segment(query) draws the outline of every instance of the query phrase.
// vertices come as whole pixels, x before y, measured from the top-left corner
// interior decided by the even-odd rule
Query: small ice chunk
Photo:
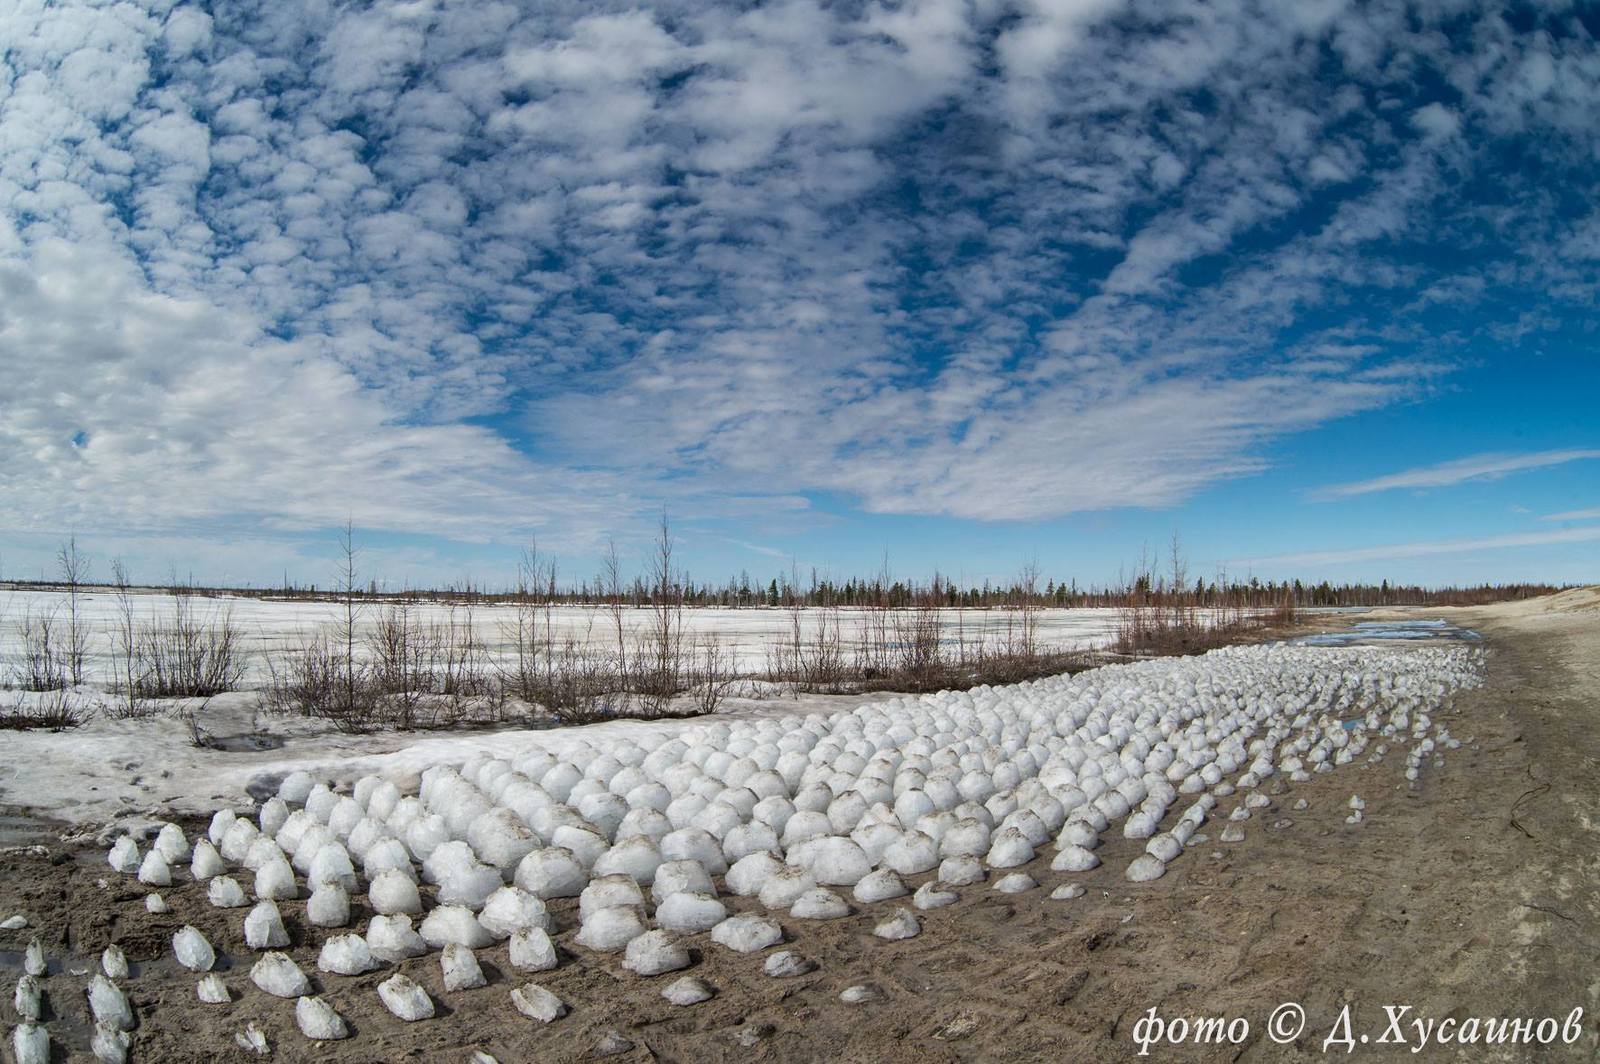
[[[554,993],[532,982],[511,991],[511,999],[516,1010],[524,1016],[539,1022],[548,1023],[565,1016],[568,1011],[566,1004]]]
[[[479,949],[493,944],[494,938],[479,922],[473,911],[463,906],[451,905],[442,905],[434,908],[421,923],[419,931],[424,941],[432,948],[440,949],[451,942],[471,949]]]
[[[476,957],[470,948],[456,942],[445,943],[441,956],[441,964],[444,989],[450,992],[481,987],[488,984]]]
[[[229,876],[215,876],[209,883],[207,893],[208,900],[215,908],[240,908],[249,904],[248,899],[239,883]]]
[[[358,934],[350,933],[329,937],[322,946],[318,957],[317,966],[320,971],[347,976],[359,975],[379,967],[379,961],[374,957],[367,940]]]
[[[373,917],[369,923],[365,938],[373,956],[385,962],[393,963],[411,957],[420,956],[427,952],[427,944],[413,928],[412,920],[408,915],[397,914],[392,916],[378,915]]]
[[[1032,876],[1024,872],[1015,872],[1001,878],[991,888],[998,892],[1007,894],[1020,893],[1037,888],[1039,884]]]
[[[597,951],[606,952],[623,949],[627,943],[648,929],[640,907],[633,905],[614,905],[595,910],[584,919],[575,940],[578,944]]]
[[[338,842],[329,842],[320,847],[311,861],[306,881],[314,887],[327,883],[336,883],[349,893],[359,890],[358,880],[348,851]]]
[[[819,885],[827,886],[852,886],[872,871],[872,864],[859,844],[849,838],[841,836],[824,836],[810,841],[805,849],[805,866]]]
[[[715,895],[715,889],[710,876],[698,862],[691,860],[667,861],[659,865],[651,882],[651,897],[658,905],[671,895],[677,893],[699,893]],[[732,879],[741,859],[728,874],[728,879]],[[598,863],[595,871],[601,870]]]
[[[24,929],[28,926],[28,921],[25,915],[19,914],[15,914],[0,922],[0,931],[12,931]]]
[[[108,1022],[98,1022],[96,1026],[95,1033],[91,1041],[91,1051],[95,1058],[97,1064],[125,1064],[133,1040],[129,1033]]]
[[[1128,867],[1125,872],[1125,877],[1132,882],[1148,882],[1159,878],[1165,873],[1165,864],[1158,858],[1149,854],[1143,854],[1136,858]]]
[[[21,1023],[15,1029],[12,1037],[13,1053],[17,1064],[50,1064],[50,1041],[46,1028],[41,1025],[30,1023]]]
[[[105,975],[112,980],[125,980],[129,977],[130,971],[127,959],[123,951],[116,944],[111,944],[103,951],[101,959],[101,966]]]
[[[290,814],[290,810],[286,802],[280,797],[273,797],[262,805],[257,818],[260,829],[263,833],[275,836],[282,827]]]
[[[817,882],[810,872],[803,867],[787,866],[770,876],[760,890],[759,898],[762,905],[770,909],[788,908],[806,892],[817,887]]]
[[[210,943],[198,929],[190,925],[185,925],[171,939],[176,958],[181,965],[190,971],[201,972],[210,971],[215,962],[215,953]]]
[[[800,976],[816,970],[817,964],[790,950],[783,950],[771,954],[764,963],[763,971],[768,977],[781,978]]]
[[[277,905],[268,899],[257,903],[244,920],[244,933],[247,946],[254,950],[280,949],[289,945],[290,940]]]
[[[258,1056],[267,1056],[270,1052],[270,1045],[265,1034],[258,1025],[250,1021],[243,1030],[235,1033],[234,1040],[236,1045],[245,1051]]]
[[[1153,836],[1146,845],[1146,852],[1165,863],[1175,860],[1183,851],[1183,843],[1169,833],[1164,832]]]
[[[108,861],[113,869],[121,873],[132,874],[139,871],[141,865],[140,852],[137,844],[133,838],[125,835],[116,840],[109,852]]]
[[[350,903],[348,894],[339,883],[325,883],[318,884],[307,903],[306,912],[308,922],[315,926],[327,928],[345,927],[350,921]]]
[[[138,869],[138,881],[147,885],[161,887],[170,886],[172,882],[169,864],[163,854],[158,850],[152,849],[145,856]]]
[[[643,906],[644,897],[639,884],[628,876],[620,875],[608,875],[593,879],[580,895],[579,913],[582,920],[587,920],[590,915],[602,908],[623,905]]]
[[[847,1004],[862,1004],[875,1000],[881,996],[879,991],[871,985],[854,985],[841,992],[838,999]]]
[[[214,845],[220,845],[222,838],[237,816],[231,809],[222,809],[215,812],[208,826],[207,836]]]
[[[913,830],[904,833],[884,851],[883,863],[886,868],[903,875],[914,875],[932,870],[939,862],[939,844],[922,832]]]
[[[670,931],[656,929],[639,936],[627,944],[622,967],[642,976],[654,976],[689,967],[690,957],[686,949]]]
[[[744,913],[727,918],[711,930],[712,941],[740,953],[755,952],[776,944],[782,940],[783,932],[777,923],[763,916],[753,913]]]
[[[1242,826],[1236,823],[1229,823],[1221,832],[1219,836],[1220,841],[1226,843],[1235,843],[1244,841],[1245,837],[1245,832]]]
[[[264,992],[283,998],[292,998],[311,993],[311,986],[308,979],[291,958],[280,952],[273,951],[264,954],[251,969],[251,981]]]
[[[42,990],[37,977],[26,973],[19,980],[14,991],[14,1009],[24,1021],[38,1021],[42,1015]]]
[[[917,936],[921,930],[920,922],[911,910],[901,907],[896,909],[894,915],[877,925],[873,932],[874,936],[891,941],[903,940]]]
[[[369,886],[368,899],[374,910],[383,915],[407,914],[418,915],[423,911],[418,887],[414,880],[399,870],[389,869],[379,873]]]
[[[670,895],[656,908],[655,919],[660,928],[689,934],[707,931],[727,917],[727,909],[721,901],[709,893],[678,892]]]
[[[26,974],[37,977],[44,976],[47,970],[47,962],[41,941],[36,937],[31,940],[25,951],[24,958],[24,969]]]
[[[385,1007],[399,1019],[410,1022],[432,1018],[435,1013],[435,1006],[425,990],[413,980],[401,973],[397,973],[378,985],[378,994]]]
[[[563,847],[551,847],[532,851],[518,863],[514,878],[515,885],[541,899],[579,896],[589,881],[589,873],[570,851]]]
[[[924,910],[940,908],[953,904],[959,900],[959,895],[955,892],[942,889],[942,885],[936,879],[923,883],[913,895],[913,904],[917,909]]]
[[[709,1000],[716,992],[701,979],[691,976],[685,976],[676,980],[663,989],[662,996],[673,1004],[681,1006],[690,1006]]]
[[[509,959],[512,966],[522,971],[543,971],[555,968],[558,962],[556,950],[546,930],[541,927],[526,927],[513,932],[509,941]]]
[[[304,996],[297,999],[295,1012],[297,1025],[306,1038],[319,1041],[344,1039],[350,1035],[345,1020],[322,998],[317,996]]]
[[[549,912],[544,902],[521,888],[507,885],[500,888],[490,895],[478,917],[479,923],[498,940],[506,939],[517,930],[535,927],[548,929],[550,922]]]
[[[1052,891],[1050,897],[1054,900],[1069,900],[1081,897],[1086,894],[1086,889],[1081,884],[1071,883],[1059,886]]]
[[[131,1006],[122,990],[106,976],[97,974],[90,981],[87,991],[91,1013],[96,1021],[108,1023],[120,1030],[131,1030],[135,1024]]]
[[[231,995],[221,976],[215,973],[209,973],[201,978],[197,984],[197,997],[202,1003],[211,1004],[228,1004],[231,1000]]]
[[[849,915],[851,910],[846,902],[838,894],[824,888],[818,887],[803,893],[793,904],[790,909],[790,914],[797,918],[823,920],[838,919]]]

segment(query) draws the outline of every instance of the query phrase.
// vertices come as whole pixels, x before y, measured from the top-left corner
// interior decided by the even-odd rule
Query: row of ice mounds
[[[1010,686],[895,698],[840,714],[692,724],[671,733],[652,727],[607,736],[603,746],[566,735],[556,754],[538,744],[509,756],[429,767],[415,795],[378,776],[362,777],[345,796],[301,771],[289,775],[254,823],[220,812],[211,833],[224,858],[276,871],[279,889],[293,890],[292,865],[315,890],[355,891],[364,874],[375,908],[386,915],[421,912],[416,880],[438,886],[438,903],[475,915],[501,939],[520,926],[544,925],[544,899],[589,896],[578,943],[611,950],[644,932],[647,894],[663,927],[703,931],[727,916],[710,878],[723,875],[729,892],[757,896],[770,908],[838,912],[817,890],[858,886],[857,901],[905,894],[895,877],[951,868],[970,878],[974,861],[1002,870],[1026,864],[1055,839],[1058,871],[1092,868],[1099,833],[1118,820],[1129,837],[1150,838],[1178,798],[1193,798],[1174,828],[1153,839],[1140,878],[1177,856],[1220,794],[1255,786],[1280,771],[1298,779],[1351,762],[1374,735],[1414,734],[1460,690],[1478,683],[1482,650],[1450,647],[1382,651],[1281,646],[1221,649],[1198,657],[1156,660]],[[479,936],[463,927],[463,945]]]

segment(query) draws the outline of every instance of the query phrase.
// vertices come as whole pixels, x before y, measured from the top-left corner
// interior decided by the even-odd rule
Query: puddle
[[[1481,637],[1474,631],[1457,626],[1443,620],[1431,620],[1358,622],[1345,630],[1302,637],[1293,641],[1296,645],[1317,646],[1344,646],[1391,642],[1460,641],[1478,641]]]

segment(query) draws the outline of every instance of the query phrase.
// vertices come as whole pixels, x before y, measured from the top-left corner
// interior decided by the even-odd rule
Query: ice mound
[[[576,859],[570,850],[559,847],[551,847],[530,852],[517,866],[514,879],[515,885],[536,897],[544,900],[578,896],[590,880],[588,872]]]
[[[789,908],[802,895],[817,886],[817,882],[809,870],[801,867],[785,866],[769,877],[761,888],[759,898],[762,905],[770,909]]]
[[[316,1041],[345,1039],[350,1035],[344,1020],[322,997],[306,996],[297,999],[295,1013],[297,1025],[304,1036]]]
[[[277,796],[287,803],[297,805],[304,803],[317,783],[314,777],[307,771],[294,771],[285,777],[278,789]]]
[[[413,927],[409,915],[397,914],[388,916],[378,915],[371,918],[365,938],[371,953],[380,960],[392,963],[411,957],[419,956],[427,952],[427,945]]]
[[[373,841],[366,849],[362,858],[363,872],[370,881],[385,872],[394,871],[415,882],[418,878],[406,846],[400,840],[392,838],[381,838]]]
[[[564,1002],[551,991],[535,984],[530,983],[512,991],[510,995],[514,1008],[522,1015],[537,1022],[548,1023],[565,1016],[568,1010]]]
[[[197,984],[197,997],[203,1004],[226,1004],[231,1002],[231,994],[221,976],[213,972],[202,977]]]
[[[476,957],[471,949],[459,943],[452,942],[445,945],[441,954],[441,966],[444,989],[448,992],[477,988],[488,984]]]
[[[122,990],[106,976],[97,974],[89,982],[87,993],[91,1013],[96,1022],[109,1024],[119,1030],[132,1030],[134,1026],[134,1017],[132,1009]]]
[[[1165,873],[1165,864],[1158,858],[1149,854],[1143,854],[1130,863],[1125,873],[1125,877],[1132,882],[1148,882],[1159,878]]]
[[[314,888],[324,884],[335,884],[347,893],[355,893],[359,887],[353,864],[344,846],[337,842],[330,842],[320,847],[310,861],[307,882]]]
[[[251,846],[261,835],[252,823],[242,818],[237,818],[230,822],[220,841],[216,844],[219,851],[226,860],[238,863],[243,861]]]
[[[926,910],[946,907],[959,901],[959,895],[952,891],[943,889],[943,885],[935,881],[928,881],[920,886],[913,895],[913,904],[917,909]]]
[[[250,842],[241,863],[245,869],[255,873],[265,864],[274,860],[288,860],[273,838],[260,834]]]
[[[126,835],[117,839],[109,851],[108,862],[113,869],[124,874],[133,874],[139,870],[141,863],[139,848],[134,839]]]
[[[632,878],[624,875],[609,875],[592,880],[579,896],[579,919],[586,919],[597,910],[612,906],[643,906],[644,898],[641,888]]]
[[[1079,884],[1074,883],[1059,886],[1051,892],[1050,897],[1054,900],[1069,900],[1081,897],[1086,894],[1086,888]]]
[[[350,904],[349,897],[344,888],[337,883],[324,883],[317,886],[307,901],[306,912],[308,922],[317,927],[332,928],[347,926],[350,919]]]
[[[642,836],[635,836],[618,842],[597,859],[591,871],[596,876],[619,874],[628,876],[642,886],[649,886],[653,883],[663,859],[660,849],[654,841]]]
[[[1034,846],[1019,828],[1012,826],[1003,829],[995,835],[984,862],[991,868],[1012,868],[1025,864],[1034,859],[1035,853]]]
[[[801,894],[790,907],[790,915],[802,919],[826,920],[841,918],[850,914],[850,907],[839,895],[825,888],[818,887]]]
[[[787,867],[769,852],[749,854],[731,866],[726,874],[725,882],[729,891],[738,896],[757,896],[767,881]]]
[[[872,871],[871,864],[861,846],[851,839],[840,836],[824,836],[807,841],[799,860],[821,886],[852,886]]]
[[[909,891],[895,871],[885,868],[866,875],[854,885],[852,893],[857,901],[869,904],[907,895]]]
[[[252,967],[251,980],[262,991],[281,998],[294,998],[311,993],[311,986],[308,979],[291,958],[280,952],[273,951],[264,954]]]
[[[623,967],[639,975],[648,977],[686,968],[690,965],[690,957],[686,948],[668,930],[649,930],[626,945]]]
[[[180,965],[191,971],[200,972],[209,972],[215,962],[215,953],[210,943],[200,931],[192,926],[186,925],[173,935],[172,943],[175,956]]]
[[[512,871],[527,854],[540,847],[542,841],[511,809],[495,808],[474,820],[468,830],[467,840],[482,861],[503,874]]]
[[[417,885],[413,879],[396,869],[389,869],[382,872],[371,881],[368,890],[368,900],[374,910],[382,915],[410,914],[419,915],[422,911],[422,903]]]
[[[497,940],[504,940],[516,931],[525,928],[536,927],[548,929],[550,925],[550,918],[544,902],[516,886],[502,886],[489,896],[478,916],[479,923]]]
[[[889,869],[902,875],[914,875],[932,870],[939,862],[939,844],[922,832],[913,830],[899,835],[896,841],[889,845],[883,855],[883,864]]]
[[[1040,884],[1031,876],[1024,872],[1015,872],[1001,878],[994,883],[993,889],[1000,893],[1022,893],[1037,888]]]
[[[710,893],[680,891],[670,895],[656,908],[655,919],[660,927],[668,930],[691,934],[710,930],[727,917],[726,906]]]
[[[240,908],[249,904],[243,889],[233,878],[226,876],[218,876],[211,879],[208,885],[207,896],[211,905],[218,908]]]
[[[954,856],[943,859],[938,865],[937,880],[948,886],[956,887],[969,885],[983,881],[987,877],[982,863],[978,858],[970,856]]]
[[[701,827],[686,827],[675,830],[662,838],[659,848],[664,860],[695,860],[711,875],[720,875],[726,872],[728,864],[718,839]]]
[[[432,1018],[436,1011],[431,999],[423,988],[407,976],[397,973],[378,985],[378,992],[380,999],[387,1010],[401,1020],[411,1022]]]
[[[191,859],[190,870],[192,878],[198,881],[208,880],[225,872],[226,866],[221,856],[211,842],[203,839],[194,846]]]
[[[559,960],[554,945],[545,929],[541,927],[525,927],[513,932],[509,940],[509,959],[512,966],[520,971],[542,971],[555,968]]]
[[[317,964],[319,971],[346,976],[360,975],[379,966],[379,961],[374,957],[366,939],[359,935],[351,933],[329,937],[324,943],[319,953]]]
[[[138,881],[149,886],[163,887],[172,885],[172,878],[167,860],[159,850],[152,849],[145,856],[138,869]]]
[[[263,864],[256,872],[254,879],[254,892],[257,898],[263,900],[294,900],[300,895],[293,870],[287,861],[280,857]]]
[[[1079,872],[1091,870],[1100,864],[1100,860],[1092,851],[1076,845],[1063,845],[1051,863],[1051,870],[1056,871]]]
[[[580,945],[599,952],[608,952],[623,949],[627,943],[645,932],[648,928],[641,908],[636,905],[613,905],[594,910],[585,917],[575,940]]]
[[[779,925],[774,921],[753,913],[746,913],[729,917],[711,930],[711,939],[719,944],[740,953],[756,952],[782,941],[783,934]]]
[[[128,978],[130,973],[128,962],[124,953],[116,944],[109,945],[102,953],[101,960],[101,967],[103,972],[110,980],[124,980]]]
[[[494,943],[494,937],[479,922],[472,910],[462,906],[442,905],[433,909],[421,923],[419,933],[428,946],[439,950],[451,942],[469,949],[484,948]]]
[[[982,857],[990,850],[991,844],[990,840],[991,832],[988,825],[973,817],[967,817],[960,820],[946,831],[940,842],[940,853],[941,857],[962,856]]]
[[[223,837],[228,829],[237,818],[237,814],[229,809],[222,809],[214,813],[208,827],[207,836],[213,845],[220,846]]]
[[[674,893],[690,893],[715,894],[715,889],[710,876],[698,862],[687,860],[662,862],[656,870],[651,883],[651,898],[658,904]],[[729,878],[733,877],[733,869],[729,870]]]

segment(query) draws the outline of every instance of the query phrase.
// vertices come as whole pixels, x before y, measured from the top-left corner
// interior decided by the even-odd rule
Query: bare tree
[[[88,632],[80,607],[80,586],[88,580],[91,566],[90,559],[79,550],[74,534],[60,544],[56,556],[57,568],[68,594],[64,655],[65,665],[74,686],[85,683],[85,668]]]
[[[683,649],[683,592],[680,575],[674,566],[674,543],[667,516],[664,510],[660,519],[649,567],[651,613],[645,648],[648,666],[643,693],[648,710],[657,716],[665,711],[673,695],[681,689]]]

